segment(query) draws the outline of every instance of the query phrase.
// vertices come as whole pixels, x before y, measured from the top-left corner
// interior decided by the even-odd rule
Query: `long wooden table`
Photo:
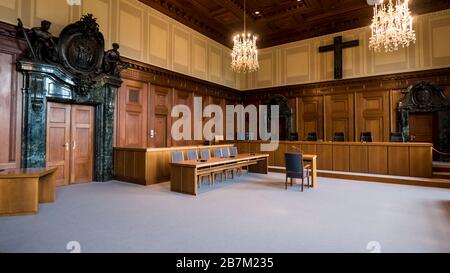
[[[15,169],[5,170],[0,172],[0,216],[8,216],[19,215],[36,214],[38,211],[38,207],[39,203],[49,203],[54,202],[56,198],[55,187],[55,180],[56,168],[38,168],[36,169]]]
[[[185,154],[190,150],[196,150],[200,154],[202,149],[209,149],[212,155],[215,148],[229,148],[235,146],[228,144],[226,145],[196,146],[168,147],[169,148],[130,148],[114,147],[114,176],[117,180],[144,185],[151,185],[170,181],[170,164],[172,151],[181,151]]]
[[[230,169],[247,166],[250,173],[257,173],[268,174],[268,154],[252,154],[249,153],[245,154],[240,154],[233,158],[220,158],[222,159],[212,158],[206,162],[194,161],[186,160],[178,162],[170,163],[171,167],[171,191],[194,195],[198,195],[198,175],[210,172],[218,171],[226,169]]]

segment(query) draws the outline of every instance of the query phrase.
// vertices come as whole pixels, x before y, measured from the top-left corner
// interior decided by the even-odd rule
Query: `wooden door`
[[[163,148],[172,145],[170,135],[171,121],[170,117],[170,113],[172,106],[172,89],[164,87],[155,85],[151,85],[151,88],[149,102],[149,111],[148,126],[149,130],[148,147]]]
[[[72,146],[71,157],[71,162],[70,183],[81,183],[93,181],[93,166],[94,144],[94,124],[95,108],[91,106],[73,105],[71,111],[71,142]]]
[[[410,134],[412,142],[420,142],[433,143],[433,114],[410,114],[409,120]]]
[[[124,80],[119,95],[118,108],[119,106],[119,116],[118,120],[119,136],[118,143],[120,147],[147,148],[147,94],[148,92],[146,83],[128,80]]]
[[[155,115],[154,124],[155,122],[155,128],[157,128],[158,129],[154,131],[154,143],[156,148],[162,148],[167,147],[167,115]]]
[[[58,169],[56,173],[56,182],[57,186],[65,185],[69,184],[70,176],[70,133],[71,109],[70,105],[57,103],[48,102],[47,121],[46,160],[47,167],[57,167]]]

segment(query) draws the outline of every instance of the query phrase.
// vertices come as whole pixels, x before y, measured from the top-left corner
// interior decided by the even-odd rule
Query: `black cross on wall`
[[[319,52],[321,53],[330,51],[334,51],[334,75],[335,79],[342,79],[343,77],[343,57],[342,52],[344,48],[347,48],[359,46],[359,40],[355,40],[342,43],[342,36],[336,36],[338,37],[334,37],[334,44],[325,46],[319,47]]]

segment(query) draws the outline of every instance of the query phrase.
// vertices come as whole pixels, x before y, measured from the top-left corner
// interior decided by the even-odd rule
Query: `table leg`
[[[56,185],[55,187],[56,181],[56,172],[54,172],[40,178],[39,181],[39,203],[50,203],[55,202],[56,198]]]
[[[317,160],[315,157],[311,162],[311,173],[312,183],[312,187],[313,189],[316,185],[318,179],[317,174]]]
[[[256,165],[250,165],[248,168],[248,172],[251,173],[255,173],[268,174],[268,160],[269,159],[265,158],[262,160],[258,160]]]

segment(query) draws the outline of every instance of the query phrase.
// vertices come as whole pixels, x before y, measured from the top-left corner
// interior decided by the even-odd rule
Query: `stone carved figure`
[[[30,48],[30,57],[39,61],[50,62],[58,62],[57,46],[53,36],[49,31],[51,26],[51,21],[43,20],[40,27],[35,27],[27,31],[23,27],[22,21],[18,18],[18,30],[23,31],[25,37]]]
[[[128,66],[128,64],[127,64],[121,60],[120,54],[118,50],[120,46],[116,43],[113,43],[112,46],[113,48],[107,51],[105,55],[104,60],[103,69],[106,74],[109,75],[117,77],[120,76],[120,72]]]

